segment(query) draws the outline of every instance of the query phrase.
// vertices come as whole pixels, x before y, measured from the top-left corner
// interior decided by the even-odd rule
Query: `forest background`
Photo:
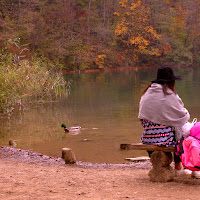
[[[196,0],[97,0],[0,0],[0,33],[1,49],[7,41],[18,43],[17,47],[13,45],[8,46],[9,51],[15,54],[20,58],[36,56],[54,63],[60,68],[70,70],[82,70],[92,68],[138,66],[159,64],[164,62],[168,64],[191,64],[200,62],[200,2]]]
[[[188,65],[200,63],[200,0],[81,0],[0,0],[0,67],[0,111],[5,111],[12,110],[13,103],[25,101],[34,98],[41,99],[52,94],[61,95],[66,88],[66,83],[60,74],[55,72],[66,70],[78,70],[142,66],[153,66],[165,63],[171,65]]]

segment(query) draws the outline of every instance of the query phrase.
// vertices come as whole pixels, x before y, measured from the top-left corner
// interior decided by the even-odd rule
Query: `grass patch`
[[[10,54],[8,55],[4,55],[0,54],[0,112],[11,112],[14,108],[17,103],[23,105],[27,104],[32,103],[44,102],[52,100],[66,94],[70,84],[65,81],[61,73],[55,72],[55,66],[45,63],[40,59],[34,59],[31,61],[27,60],[23,60],[15,63],[14,55]]]

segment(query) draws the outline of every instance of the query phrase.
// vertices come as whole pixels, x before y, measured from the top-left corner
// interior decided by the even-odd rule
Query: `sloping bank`
[[[55,157],[44,155],[40,153],[31,151],[32,150],[24,150],[19,148],[15,148],[6,146],[0,146],[0,153],[1,159],[9,160],[13,161],[31,163],[39,164],[63,166],[66,165],[64,161],[61,157]],[[122,168],[126,167],[131,168],[135,168],[148,169],[151,167],[151,163],[149,161],[143,162],[137,162],[131,163],[133,162],[128,162],[124,164],[120,164],[98,163],[94,163],[78,161],[73,165],[76,167],[83,167],[102,168]]]

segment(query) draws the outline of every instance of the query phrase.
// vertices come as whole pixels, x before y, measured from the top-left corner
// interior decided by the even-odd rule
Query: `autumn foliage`
[[[165,51],[162,47],[161,35],[157,33],[153,26],[150,23],[150,8],[144,5],[143,3],[144,1],[139,0],[135,1],[135,0],[130,1],[126,0],[122,0],[119,2],[120,6],[119,12],[115,12],[115,13],[119,18],[119,20],[116,27],[115,32],[116,35],[121,38],[122,42],[128,47],[126,48],[131,48],[133,53],[133,58],[134,60],[138,60],[138,55],[141,54],[160,56],[162,54],[170,53]]]
[[[9,1],[5,0],[0,0],[0,43],[7,42],[9,39],[14,40],[20,38],[20,45],[26,45],[29,60],[34,55],[38,56],[55,63],[55,65],[63,69],[74,70],[83,70],[93,68],[117,67],[149,65],[159,64],[164,62],[171,64],[191,64],[200,62],[200,2],[196,0],[119,0],[112,1],[106,0],[40,0],[13,0]]]

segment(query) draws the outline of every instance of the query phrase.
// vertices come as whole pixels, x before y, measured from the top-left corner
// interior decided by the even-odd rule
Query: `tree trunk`
[[[87,19],[88,27],[88,38],[90,34],[90,16],[91,4],[91,0],[88,0],[88,15]]]

